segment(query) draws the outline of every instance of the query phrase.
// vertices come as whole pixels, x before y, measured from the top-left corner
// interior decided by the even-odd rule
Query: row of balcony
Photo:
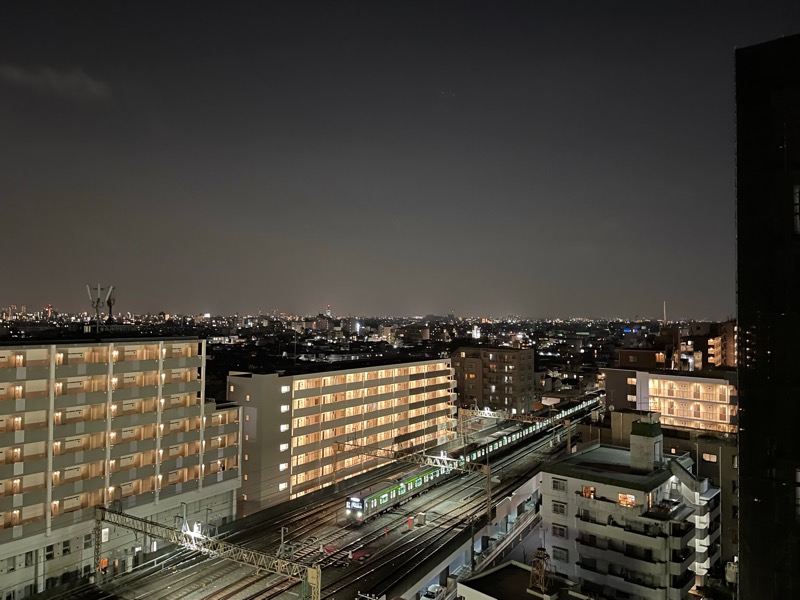
[[[7,451],[6,455],[0,457],[0,480],[18,475],[47,471],[47,452],[23,455],[20,448],[14,448]],[[105,435],[103,438],[95,441],[98,445],[91,447],[92,439],[88,438],[84,441],[86,445],[68,449],[58,440],[58,451],[53,454],[53,468],[57,470],[77,464],[82,464],[105,458]],[[155,449],[157,441],[155,437],[143,437],[143,432],[134,439],[120,437],[111,442],[110,452],[113,459],[127,454]],[[160,435],[162,447],[166,447],[200,440],[201,432],[199,428],[184,430],[170,430],[166,428]],[[239,423],[234,422],[205,428],[205,436],[207,440],[232,433],[238,433]],[[100,421],[93,423],[104,423]]]
[[[54,395],[56,408],[63,408],[76,405],[103,403],[109,401],[118,401],[142,398],[162,397],[200,391],[200,381],[196,379],[181,381],[167,382],[159,386],[155,384],[143,386],[119,386],[112,389],[110,394],[105,385],[101,389],[89,390],[73,388],[69,389],[64,388]],[[28,391],[23,389],[13,389],[8,393],[0,396],[0,414],[7,414],[11,412],[21,412],[47,409],[49,405],[49,392],[45,390]],[[8,406],[3,406],[4,402],[14,400],[17,404],[8,402]]]
[[[367,390],[376,388],[382,386],[393,386],[398,383],[414,381],[418,381],[426,379],[436,379],[440,377],[452,377],[451,369],[447,369],[434,372],[398,377],[388,377],[376,379],[360,381],[356,382],[314,387],[307,387],[304,389],[295,389],[292,395],[293,399],[301,399],[316,396],[333,394],[362,389]],[[396,395],[406,390],[392,391],[391,395]],[[410,386],[408,389],[418,389]]]
[[[235,479],[239,476],[237,467],[213,470],[210,464],[202,478],[194,477],[190,479],[183,475],[169,483],[166,476],[162,477],[160,487],[155,486],[155,478],[137,481],[142,483],[138,491],[134,485],[128,495],[122,497],[123,507],[129,507],[141,503],[152,502],[153,496],[157,491],[162,498],[199,488],[201,480],[204,488],[225,481]],[[60,503],[51,507],[52,520],[51,525],[55,529],[86,520],[95,506],[105,500],[105,490],[101,481],[101,487],[81,492],[80,497],[66,510],[61,509]],[[13,506],[7,509],[0,509],[0,545],[28,535],[26,529],[31,523],[32,533],[41,533],[42,529],[40,522],[45,519],[44,510],[41,516],[22,522],[20,508]],[[25,493],[25,506],[33,506],[46,503],[46,495],[38,496],[38,491],[30,494]],[[114,490],[109,492],[116,493],[116,485]],[[1,504],[7,499],[0,499]]]
[[[33,355],[29,354],[27,350],[23,349],[4,351],[0,354],[0,369],[49,366],[52,358],[58,366],[66,365],[108,363],[109,357],[113,363],[121,363],[152,360],[156,362],[159,358],[159,350],[157,345],[143,346],[128,348],[124,346],[116,346],[112,352],[105,347],[88,349],[70,348],[59,347],[54,356],[50,355],[49,350],[33,349]],[[193,358],[202,358],[197,353],[197,349],[194,345],[175,347],[166,345],[161,348],[160,358],[164,360],[171,360]]]

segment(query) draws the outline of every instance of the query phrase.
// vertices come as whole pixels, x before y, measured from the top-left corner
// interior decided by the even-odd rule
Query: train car
[[[439,483],[449,474],[438,467],[424,467],[406,474],[395,480],[381,482],[352,495],[346,501],[346,514],[348,522],[359,525],[370,518],[406,501],[412,497]],[[508,446],[540,433],[563,429],[563,419],[589,410],[601,404],[604,394],[601,390],[584,395],[582,398],[564,403],[557,412],[551,412],[534,422],[513,425],[495,432],[486,439],[468,446],[450,456],[465,462],[486,463],[487,456],[502,453]]]
[[[460,451],[455,453],[453,457],[466,462],[486,462],[486,457],[500,452],[508,445],[540,433],[563,429],[563,419],[590,410],[598,405],[604,396],[603,391],[596,391],[587,394],[582,398],[564,403],[557,412],[549,414],[534,422],[514,426],[494,433],[478,444],[471,444]]]
[[[395,480],[377,484],[351,495],[346,501],[345,512],[348,523],[360,525],[375,516],[395,506],[402,504],[411,498],[441,482],[448,474],[444,469],[437,467],[423,467],[406,474]]]

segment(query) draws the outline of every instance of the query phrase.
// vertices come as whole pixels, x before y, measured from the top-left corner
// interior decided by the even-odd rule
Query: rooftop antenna
[[[99,335],[100,329],[100,308],[104,305],[108,304],[109,308],[114,304],[114,300],[109,301],[113,292],[114,286],[103,287],[98,282],[96,289],[92,289],[88,283],[86,287],[92,308],[95,310],[96,331]]]
[[[107,323],[113,323],[113,306],[116,300],[114,294],[114,287],[112,284],[109,289],[105,299],[105,302],[108,308],[108,316]]]
[[[663,301],[663,319],[664,327],[666,327],[667,323],[667,316],[666,301]]]

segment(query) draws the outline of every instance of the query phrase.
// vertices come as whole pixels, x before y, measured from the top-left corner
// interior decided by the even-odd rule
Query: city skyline
[[[216,12],[211,4],[96,6],[90,11],[54,4],[47,13],[27,5],[3,6],[0,21],[0,155],[5,166],[0,186],[4,200],[5,248],[15,249],[13,264],[4,274],[0,304],[56,305],[67,311],[87,311],[84,283],[96,281],[118,285],[120,312],[255,312],[262,300],[307,314],[320,310],[318,298],[356,314],[516,314],[538,316],[658,315],[665,300],[672,315],[721,320],[734,313],[734,49],[800,30],[800,7],[785,1],[753,7],[677,4],[668,6],[506,3],[501,8],[457,3],[382,5],[248,6]]]

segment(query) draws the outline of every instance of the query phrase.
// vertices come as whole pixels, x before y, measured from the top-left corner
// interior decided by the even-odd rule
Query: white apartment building
[[[653,370],[603,369],[606,379],[607,403],[618,409],[629,408],[662,413],[661,423],[666,426],[687,428],[732,434],[738,432],[738,397],[735,372],[730,371],[708,372],[693,374],[682,372]]]
[[[16,600],[89,573],[93,567],[94,506],[103,505],[171,525],[185,503],[189,519],[218,525],[235,516],[236,492],[240,485],[240,407],[219,408],[204,398],[206,342],[188,338],[162,339],[112,339],[96,340],[0,346],[0,598]],[[111,572],[129,570],[160,544],[110,526],[103,530],[102,562]]]
[[[333,442],[338,441],[399,451],[433,446],[454,438],[455,418],[453,373],[449,359],[429,360],[310,372],[260,374],[250,373],[231,373],[228,378],[228,400],[243,407],[243,486],[241,491],[242,513],[248,514],[320,489],[335,482],[383,465],[386,461],[352,453],[334,453]]]
[[[631,449],[595,444],[560,461],[544,467],[542,475],[542,520],[546,535],[545,543],[554,571],[582,585],[582,590],[604,598],[682,600],[719,560],[720,511],[719,490],[706,480],[694,477],[688,470],[692,463],[690,456],[663,456],[663,438],[656,415],[648,415],[632,425]]]

